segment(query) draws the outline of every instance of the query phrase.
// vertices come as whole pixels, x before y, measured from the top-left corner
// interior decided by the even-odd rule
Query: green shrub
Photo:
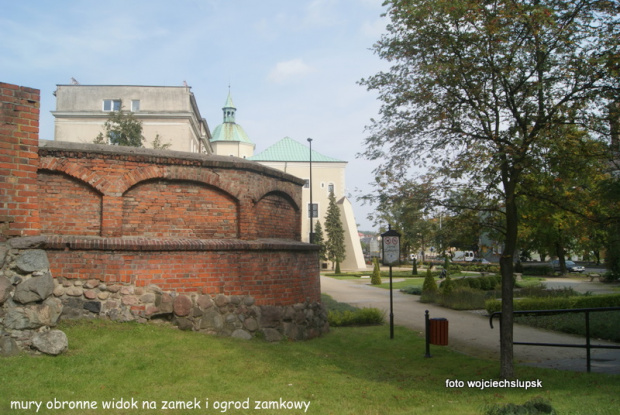
[[[608,294],[606,295],[584,296],[560,297],[531,298],[515,299],[513,305],[513,311],[540,310],[563,309],[591,308],[612,307],[620,307],[620,295],[616,294]],[[493,299],[486,301],[485,308],[489,314],[496,312],[501,311],[501,301]]]
[[[422,293],[422,288],[417,286],[409,286],[411,287],[407,287],[400,289],[401,292],[412,295],[421,295]]]
[[[432,272],[431,272],[430,268],[427,268],[426,274],[422,289],[423,293],[427,292],[428,293],[434,293],[438,291],[438,288]]]
[[[455,286],[465,286],[476,289],[480,289],[486,291],[490,291],[495,290],[499,285],[501,288],[501,276],[493,275],[494,276],[471,277],[463,278],[452,281]]]
[[[436,300],[442,305],[449,308],[457,310],[472,310],[484,308],[486,297],[485,292],[465,286],[463,287],[455,287],[447,294],[444,293]]]
[[[495,404],[487,408],[484,415],[553,415],[558,414],[549,402],[542,398],[538,397],[530,400],[521,405],[510,403],[503,405]]]
[[[382,284],[380,267],[378,258],[374,258],[373,261],[374,264],[373,271],[371,278],[371,284],[374,285],[378,285]]]
[[[550,265],[523,265],[521,273],[526,276],[549,276],[554,274],[553,269]]]
[[[334,327],[353,326],[378,325],[384,324],[385,312],[376,308],[363,308],[352,311],[328,311],[328,321],[330,325]]]
[[[449,274],[447,274],[445,279],[440,285],[440,287],[442,295],[447,296],[451,294],[455,287],[455,285]]]

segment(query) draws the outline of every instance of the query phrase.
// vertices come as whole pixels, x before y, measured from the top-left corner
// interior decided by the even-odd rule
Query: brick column
[[[40,99],[40,90],[4,83],[0,83],[0,242],[12,237],[40,235],[40,228],[37,183],[39,127]]]
[[[106,237],[118,237],[122,236],[123,202],[123,198],[119,195],[103,195],[102,210],[101,236]]]

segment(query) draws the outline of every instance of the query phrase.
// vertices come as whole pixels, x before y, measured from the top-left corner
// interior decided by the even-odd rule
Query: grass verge
[[[431,358],[424,358],[424,340],[412,331],[396,326],[395,337],[391,341],[385,327],[337,328],[324,337],[304,342],[284,342],[273,344],[258,340],[247,341],[213,337],[151,324],[119,323],[94,320],[61,324],[70,339],[70,352],[58,357],[22,355],[3,359],[0,374],[0,413],[13,415],[34,414],[34,410],[10,409],[10,401],[66,402],[87,401],[101,402],[135,399],[138,409],[52,410],[42,409],[39,414],[76,415],[191,414],[300,414],[303,410],[263,410],[255,408],[255,401],[309,401],[308,414],[367,415],[382,414],[482,414],[489,405],[513,403],[519,405],[537,397],[545,398],[562,415],[589,415],[616,414],[620,403],[620,376],[564,372],[526,367],[516,368],[519,381],[540,381],[542,387],[522,387],[494,388],[468,387],[466,382],[498,379],[498,362],[471,358],[434,345]],[[201,408],[162,410],[163,402],[187,402],[195,399],[201,403]],[[250,409],[235,409],[233,404],[247,401]],[[142,402],[152,403],[159,409],[141,409]],[[222,402],[228,402],[226,410],[222,410]]]

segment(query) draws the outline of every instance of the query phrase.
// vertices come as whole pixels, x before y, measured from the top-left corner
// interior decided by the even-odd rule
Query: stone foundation
[[[95,280],[88,280],[57,278],[53,292],[53,298],[60,299],[64,308],[60,319],[93,318],[104,318],[121,322],[132,321],[145,322],[156,319],[169,321],[183,330],[191,330],[214,335],[247,339],[258,336],[270,341],[276,341],[284,339],[303,340],[314,338],[328,331],[327,314],[322,303],[300,303],[288,306],[256,305],[252,296],[193,294],[179,294],[172,292],[166,292],[157,286],[137,287],[130,285],[113,284],[109,285]]]

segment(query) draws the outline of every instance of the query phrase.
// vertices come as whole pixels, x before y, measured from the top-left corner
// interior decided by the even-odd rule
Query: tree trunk
[[[505,180],[506,201],[506,233],[505,244],[500,261],[500,269],[502,280],[502,286],[501,290],[502,296],[502,310],[500,322],[500,377],[503,379],[514,379],[513,331],[513,314],[514,266],[514,254],[516,250],[518,231],[518,218],[514,187]]]

